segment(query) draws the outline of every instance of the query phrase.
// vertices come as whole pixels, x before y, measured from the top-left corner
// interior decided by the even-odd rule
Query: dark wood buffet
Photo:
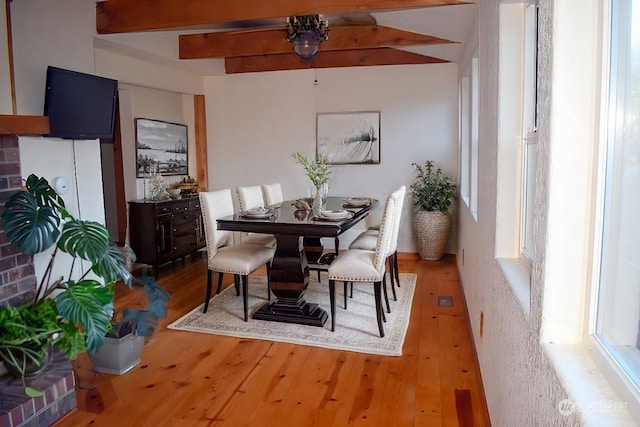
[[[199,197],[195,195],[178,199],[171,199],[159,201],[143,200],[129,201],[129,239],[131,247],[137,255],[137,262],[152,265],[156,271],[158,266],[196,252],[205,246],[204,230],[203,230]]]

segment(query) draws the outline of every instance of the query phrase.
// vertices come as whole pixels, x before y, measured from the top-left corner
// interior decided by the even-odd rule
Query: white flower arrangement
[[[330,183],[331,177],[331,171],[330,167],[327,163],[328,157],[324,156],[320,156],[317,160],[311,161],[301,154],[297,152],[292,156],[304,169],[307,176],[316,188],[320,188],[324,184]]]

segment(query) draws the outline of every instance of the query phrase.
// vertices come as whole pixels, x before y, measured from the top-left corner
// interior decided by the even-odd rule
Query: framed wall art
[[[187,129],[186,125],[145,118],[135,118],[137,169],[137,177],[141,178],[158,172],[164,175],[188,175],[188,150]]]
[[[380,111],[365,111],[363,112],[326,113],[317,113],[317,130],[316,151],[318,158],[326,156],[329,164],[337,165],[344,164],[380,164]]]

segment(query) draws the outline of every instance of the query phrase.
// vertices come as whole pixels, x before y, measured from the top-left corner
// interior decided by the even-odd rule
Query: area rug
[[[250,319],[244,323],[242,297],[237,296],[234,287],[230,286],[211,299],[207,313],[203,314],[201,305],[168,326],[171,329],[290,343],[365,353],[393,356],[400,356],[409,321],[416,280],[416,274],[400,274],[400,288],[396,287],[397,301],[393,300],[390,284],[388,289],[391,313],[387,313],[385,308],[386,321],[384,325],[385,337],[380,338],[375,313],[375,303],[373,285],[365,283],[354,284],[353,297],[348,299],[348,310],[344,309],[342,283],[336,284],[336,323],[335,332],[330,331],[331,319],[329,318],[323,327]],[[310,303],[316,303],[330,315],[328,283],[326,273],[322,273],[320,283],[314,280],[317,276],[312,274],[312,279],[305,293],[305,300]],[[249,316],[267,302],[266,293],[266,277],[249,276]]]

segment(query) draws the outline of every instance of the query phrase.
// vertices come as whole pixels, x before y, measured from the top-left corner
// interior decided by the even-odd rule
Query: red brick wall
[[[36,280],[32,257],[20,253],[16,247],[10,244],[3,231],[0,219],[0,306],[9,303],[17,305],[32,297],[36,289]],[[18,137],[12,136],[0,136],[0,212],[4,211],[4,204],[13,193],[21,187],[22,183],[20,168]]]

